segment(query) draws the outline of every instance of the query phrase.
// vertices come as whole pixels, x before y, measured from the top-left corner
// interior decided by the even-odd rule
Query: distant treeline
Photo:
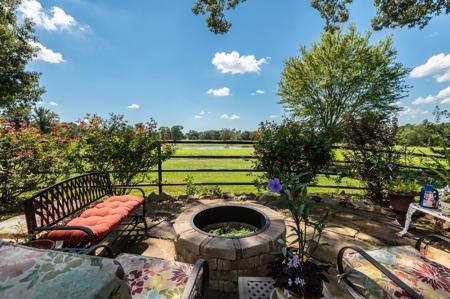
[[[450,137],[450,122],[442,123],[438,124],[430,122],[426,120],[419,124],[409,124],[399,127],[398,132],[398,143],[402,145],[411,146],[441,146],[443,143],[443,136],[446,138],[445,143],[448,144]]]
[[[411,146],[442,146],[442,136],[448,136],[450,139],[450,122],[437,124],[426,120],[419,124],[409,124],[398,127],[398,142],[400,145]],[[186,133],[183,132],[183,126],[179,125],[170,127],[161,127],[160,129],[162,134],[165,139],[180,140],[238,140],[236,141],[243,140],[254,140],[255,131],[244,131],[233,129],[210,130],[202,131],[190,130]]]
[[[208,130],[204,131],[200,131],[190,130],[186,133],[183,133],[183,126],[179,125],[175,125],[170,128],[168,127],[161,127],[160,130],[162,134],[164,139],[179,140],[214,140],[235,141],[239,141],[241,140],[246,141],[253,140],[254,131],[242,131],[234,129]]]

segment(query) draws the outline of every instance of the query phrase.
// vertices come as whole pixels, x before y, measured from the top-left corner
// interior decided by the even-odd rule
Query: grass
[[[190,169],[252,169],[253,165],[252,159],[233,158],[233,156],[251,156],[253,153],[253,146],[243,146],[238,149],[234,146],[231,148],[217,149],[217,145],[210,145],[184,144],[177,148],[175,155],[180,157],[170,159],[164,162],[162,166],[163,170],[176,170],[181,172],[163,172],[163,183],[182,183],[187,176],[192,176],[195,183],[242,182],[255,182],[253,181],[263,174],[260,172],[189,172]],[[363,183],[355,179],[349,178],[343,178],[341,181],[337,175],[330,176],[318,175],[316,181],[316,185],[329,186],[341,186],[364,187]],[[331,195],[339,194],[344,190],[346,194],[358,196],[364,194],[364,190],[357,190],[341,188],[328,188],[310,187],[310,192],[315,193]],[[236,194],[245,193],[258,193],[265,192],[265,189],[260,191],[254,186],[219,186],[223,192],[232,192]],[[186,193],[186,186],[164,186],[163,191],[167,193],[177,195]],[[206,155],[225,156],[230,157],[225,159],[199,159],[181,158],[184,156],[204,156]],[[416,166],[424,166],[424,160],[420,157],[414,157],[407,163]],[[413,147],[415,148],[407,148],[413,152],[428,154],[433,153],[427,148]],[[145,174],[144,182],[155,182],[157,178],[157,173]],[[344,161],[344,150],[334,150],[336,161]],[[157,191],[157,187],[146,187],[147,192]],[[183,173],[181,170],[187,170]]]
[[[221,227],[214,229],[209,230],[208,233],[218,236],[225,236],[229,237],[242,236],[248,235],[253,233],[257,230],[253,230],[243,226],[223,226],[225,227]]]

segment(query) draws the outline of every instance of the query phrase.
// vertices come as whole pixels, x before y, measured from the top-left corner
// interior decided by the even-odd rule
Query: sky
[[[279,120],[284,114],[277,91],[284,60],[299,55],[299,48],[319,40],[324,22],[306,0],[263,1],[249,0],[227,15],[233,26],[226,35],[215,35],[208,30],[203,16],[195,16],[190,10],[195,0],[135,0],[131,1],[115,0],[25,0],[19,10],[19,17],[29,17],[34,21],[39,42],[34,45],[41,49],[29,68],[42,73],[41,84],[47,89],[40,104],[58,113],[63,121],[78,121],[87,113],[108,117],[109,113],[123,114],[130,123],[144,122],[152,118],[161,126],[184,125],[185,131],[229,128],[254,131],[263,120]],[[450,105],[450,16],[435,17],[423,30],[405,28],[372,33],[373,43],[391,34],[398,54],[398,61],[412,70],[405,82],[411,86],[408,96],[401,101],[400,124],[417,123],[426,119],[433,120],[432,111],[437,104],[446,110]],[[350,7],[350,20],[361,33],[370,30],[370,19],[376,13],[371,1],[355,1]]]

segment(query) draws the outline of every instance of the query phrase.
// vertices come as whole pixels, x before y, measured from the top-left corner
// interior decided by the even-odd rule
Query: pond
[[[252,146],[248,146],[230,145],[218,145],[210,146],[204,145],[206,146],[177,146],[177,149],[182,150],[245,150],[251,148],[252,148]]]

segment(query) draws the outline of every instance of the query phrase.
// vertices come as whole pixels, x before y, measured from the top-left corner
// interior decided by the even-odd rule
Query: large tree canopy
[[[393,28],[406,26],[411,27],[419,26],[421,28],[427,25],[431,18],[442,13],[446,14],[450,13],[450,0],[373,0],[373,3],[377,10],[377,13],[372,20],[372,25],[373,29],[378,30],[385,28]],[[225,18],[225,11],[233,9],[247,0],[197,0],[192,10],[197,15],[207,15],[207,24],[210,30],[217,34],[223,34],[229,31],[232,24]],[[316,9],[325,21],[325,30],[334,30],[338,28],[337,24],[345,22],[349,19],[347,6],[353,0],[311,0],[311,6]]]
[[[32,60],[36,50],[30,43],[35,40],[32,24],[27,20],[22,24],[18,24],[16,17],[16,10],[21,1],[19,0],[0,0],[0,99],[0,109],[8,109],[12,107],[18,107],[39,101],[40,97],[45,90],[39,86],[39,73],[25,70],[27,63]]]
[[[377,9],[377,15],[372,20],[372,26],[376,31],[385,28],[393,28],[406,26],[411,27],[419,26],[421,28],[427,25],[433,16],[443,13],[447,14],[450,13],[450,0],[398,0],[394,1],[390,0],[374,0],[374,3]]]
[[[404,83],[404,78],[410,71],[396,61],[396,52],[392,47],[391,37],[372,45],[369,42],[370,36],[369,32],[364,36],[358,33],[355,27],[351,26],[347,33],[340,30],[333,32],[324,31],[318,43],[314,43],[309,50],[304,47],[300,48],[300,56],[286,60],[279,88],[279,94],[282,98],[281,103],[296,116],[311,123],[314,127],[323,129],[328,132],[340,132],[344,119],[348,115],[356,115],[366,110],[374,111],[387,117],[399,109],[394,103],[405,96],[407,87]]]

